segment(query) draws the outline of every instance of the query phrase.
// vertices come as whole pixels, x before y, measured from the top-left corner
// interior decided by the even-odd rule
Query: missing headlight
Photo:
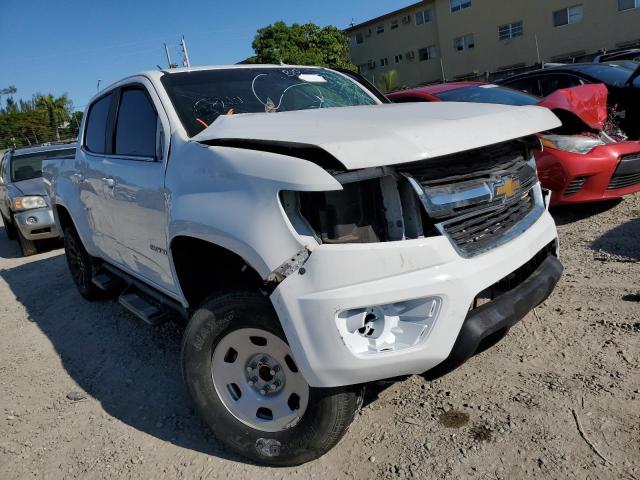
[[[357,175],[342,179],[343,189],[329,192],[281,192],[281,200],[285,210],[295,230],[301,235],[315,238],[318,243],[334,244],[351,243],[372,243],[396,241],[423,237],[423,212],[417,197],[404,178],[397,179],[394,175],[384,174],[367,178],[366,171]]]
[[[323,243],[373,243],[387,240],[387,230],[379,179],[372,179],[359,182],[350,183],[343,186],[343,190],[326,192],[299,192],[300,213],[308,222]]]

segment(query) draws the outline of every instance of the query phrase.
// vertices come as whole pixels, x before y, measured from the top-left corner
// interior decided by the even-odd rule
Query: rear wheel
[[[2,216],[2,221],[4,225],[6,234],[9,240],[14,240],[16,239],[16,229],[15,225],[6,218],[5,218],[3,214],[0,213],[1,218]]]
[[[73,280],[82,296],[88,300],[94,300],[99,298],[100,292],[99,288],[92,283],[94,268],[92,259],[85,249],[76,231],[73,227],[69,226],[64,229],[64,244],[67,263]]]
[[[182,351],[183,373],[192,398],[199,413],[212,429],[217,438],[238,453],[261,463],[284,466],[297,465],[320,457],[338,443],[346,432],[362,403],[362,388],[311,388],[298,368],[271,304],[263,295],[251,292],[237,292],[208,298],[194,314],[184,334]]]

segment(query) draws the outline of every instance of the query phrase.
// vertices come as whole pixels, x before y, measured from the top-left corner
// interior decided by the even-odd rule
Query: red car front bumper
[[[588,154],[580,154],[545,148],[543,152],[535,151],[538,173],[542,186],[552,191],[551,205],[591,202],[617,198],[640,191],[640,142],[629,141],[597,147]]]

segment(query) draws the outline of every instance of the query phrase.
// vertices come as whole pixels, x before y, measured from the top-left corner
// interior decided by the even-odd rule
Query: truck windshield
[[[482,85],[480,86],[469,86],[436,94],[437,97],[444,101],[500,104],[516,106],[534,105],[541,101],[540,99],[529,94],[508,88],[491,85]]]
[[[221,115],[228,115],[248,113],[272,113],[299,110],[366,105],[371,105],[379,103],[365,88],[342,74],[323,68],[281,68],[243,68],[197,71],[165,74],[161,80],[183,125],[190,136],[194,136],[211,124]]]
[[[14,153],[11,159],[11,181],[16,182],[42,177],[42,163],[44,159],[65,158],[73,158],[75,154],[75,148],[70,149],[66,149],[38,152],[39,153],[22,154]]]

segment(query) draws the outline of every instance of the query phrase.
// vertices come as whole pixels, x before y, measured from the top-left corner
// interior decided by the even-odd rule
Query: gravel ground
[[[500,344],[474,358],[452,374],[430,383],[417,376],[384,388],[370,389],[367,403],[343,441],[323,458],[298,468],[276,469],[254,466],[222,449],[193,411],[179,372],[180,329],[171,323],[158,328],[145,325],[113,302],[89,303],[81,299],[69,278],[62,250],[54,249],[27,259],[20,258],[17,245],[0,232],[0,425],[0,478],[226,478],[458,478],[503,479],[534,478],[581,479],[640,478],[640,194],[618,203],[554,211],[559,226],[565,275],[553,296],[512,330]]]

